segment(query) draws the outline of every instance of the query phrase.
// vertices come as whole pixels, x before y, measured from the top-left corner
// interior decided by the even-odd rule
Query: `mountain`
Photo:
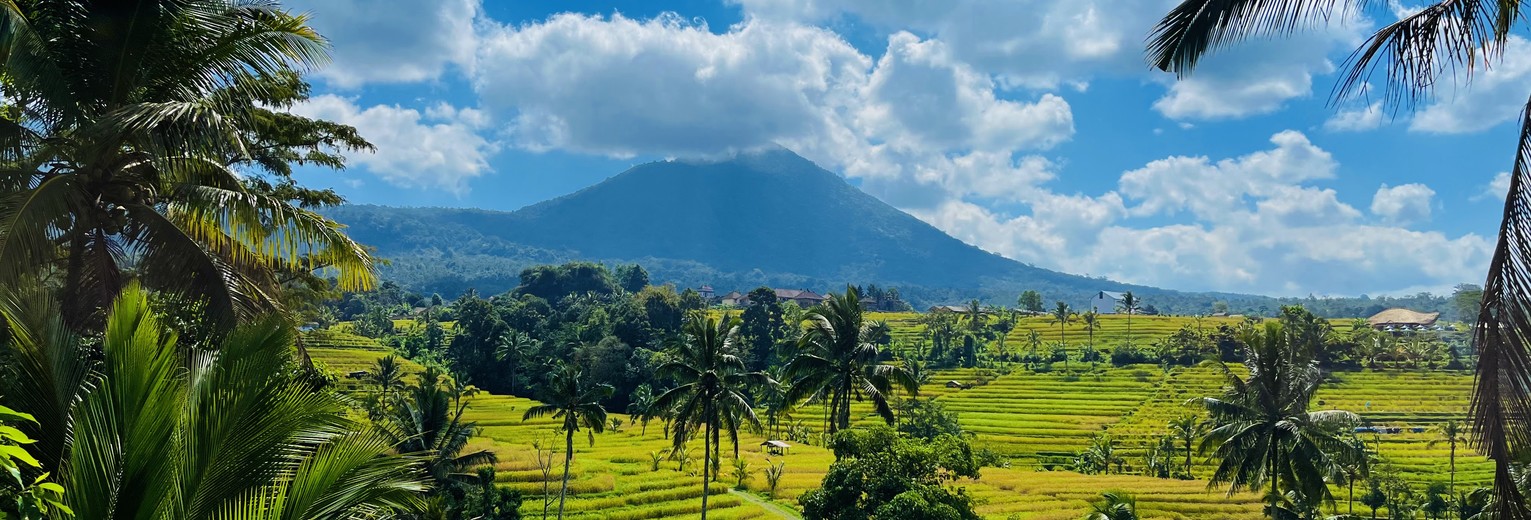
[[[721,293],[767,285],[825,291],[856,282],[898,287],[915,304],[953,303],[976,297],[997,303],[1012,303],[1021,290],[1036,289],[1049,300],[1062,299],[1080,304],[1097,291],[1134,291],[1141,294],[1189,296],[1169,291],[1056,272],[1021,263],[971,246],[859,190],[838,176],[789,151],[780,149],[742,154],[719,161],[664,161],[639,165],[588,188],[509,213],[471,209],[408,208],[350,205],[331,210],[330,216],[349,226],[351,235],[391,261],[382,274],[416,290],[452,296],[470,287],[489,294],[515,287],[519,270],[529,265],[576,260],[643,264],[655,282],[673,282],[682,287],[713,286]],[[1213,299],[1249,299],[1239,295],[1197,295],[1197,307],[1209,308]]]

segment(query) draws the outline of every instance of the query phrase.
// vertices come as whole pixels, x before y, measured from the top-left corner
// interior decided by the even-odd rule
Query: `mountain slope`
[[[825,290],[851,282],[898,286],[921,303],[980,297],[1009,303],[1021,289],[1039,289],[1048,297],[1080,301],[1099,290],[1168,294],[1161,290],[1060,273],[1026,265],[970,246],[846,183],[843,179],[786,150],[742,154],[726,161],[667,161],[640,165],[587,189],[508,213],[466,209],[345,206],[330,214],[350,227],[351,234],[393,262],[383,274],[419,290],[453,294],[469,287],[493,293],[515,286],[515,275],[523,266],[576,259],[642,263],[656,282],[671,281],[683,286],[712,285],[722,292],[764,284]]]

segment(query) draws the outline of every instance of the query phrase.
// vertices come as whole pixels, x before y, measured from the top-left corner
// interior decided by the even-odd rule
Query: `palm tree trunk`
[[[1455,465],[1456,441],[1454,437],[1451,441],[1450,466],[1450,481],[1448,489],[1449,495],[1454,497],[1454,486],[1456,470]]]
[[[570,464],[572,460],[573,440],[573,428],[568,428],[566,436],[566,455],[562,479],[559,502],[558,514],[557,518],[562,520],[564,511],[568,480],[569,478]]]
[[[1349,491],[1348,492],[1349,497],[1348,500],[1348,511],[1347,516],[1354,517],[1354,476],[1347,478]]]
[[[704,477],[703,486],[701,518],[705,520],[707,516],[707,511],[708,497],[710,489],[711,476],[710,469],[711,470],[709,432],[712,428],[711,421],[705,421],[703,436],[704,444]]]
[[[1186,473],[1187,477],[1192,477],[1192,466],[1193,462],[1192,457],[1193,457],[1192,450],[1192,441],[1188,439],[1187,441],[1186,462]]]
[[[1274,444],[1274,440],[1272,440],[1272,445],[1267,449],[1270,449],[1270,454],[1268,458],[1268,465],[1267,476],[1270,480],[1270,486],[1269,507],[1267,514],[1269,518],[1276,518],[1277,502],[1279,495],[1278,488],[1277,465],[1278,467],[1277,454]]]

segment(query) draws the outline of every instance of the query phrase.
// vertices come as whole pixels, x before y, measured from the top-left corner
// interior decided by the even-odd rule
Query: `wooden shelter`
[[[1391,308],[1378,313],[1367,320],[1370,326],[1376,329],[1384,329],[1390,327],[1402,327],[1409,328],[1434,326],[1441,314],[1437,312],[1424,313],[1402,308]]]
[[[786,451],[790,448],[789,444],[783,441],[777,440],[768,440],[760,444],[769,455],[784,455]]]

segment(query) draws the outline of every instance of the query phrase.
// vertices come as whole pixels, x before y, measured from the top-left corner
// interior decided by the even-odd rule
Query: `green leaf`
[[[41,468],[40,462],[22,448],[18,446],[6,445],[0,445],[0,455],[4,455],[34,467]]]
[[[0,422],[19,422],[36,423],[35,417],[30,414],[19,412],[4,406],[0,406]]]
[[[36,441],[28,437],[20,430],[16,428],[0,424],[0,441],[8,441],[15,444],[30,444]]]

